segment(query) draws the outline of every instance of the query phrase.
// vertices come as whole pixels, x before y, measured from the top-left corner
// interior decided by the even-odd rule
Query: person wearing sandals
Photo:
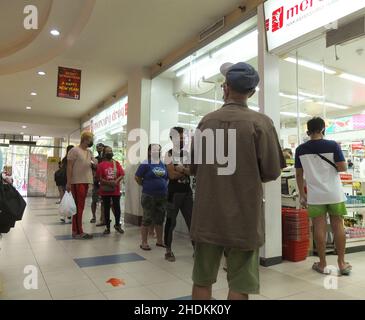
[[[113,211],[115,218],[115,223],[114,227],[117,232],[122,234],[125,232],[121,227],[120,221],[121,217],[121,209],[120,205],[121,191],[120,185],[122,180],[125,175],[124,171],[122,167],[118,161],[113,160],[113,151],[111,147],[105,146],[104,149],[104,161],[99,164],[97,170],[96,174],[97,178],[100,182],[99,194],[102,198],[102,202],[104,207],[104,216],[106,227],[104,235],[110,234],[110,215],[111,203],[114,209]]]
[[[142,240],[140,247],[143,250],[152,250],[148,244],[148,236],[151,225],[155,226],[157,239],[156,246],[161,247],[165,247],[162,240],[163,228],[166,213],[167,197],[167,185],[168,177],[166,165],[161,160],[161,146],[156,144],[151,144],[148,148],[148,160],[142,163],[137,170],[135,177],[136,182],[143,187],[141,201],[143,209],[143,215],[141,232]]]
[[[339,145],[334,141],[324,140],[325,130],[325,121],[319,117],[315,117],[307,122],[307,133],[311,140],[299,146],[296,150],[295,159],[296,177],[300,195],[300,201],[303,207],[308,208],[308,212],[309,216],[312,220],[314,228],[314,238],[320,261],[313,264],[312,269],[320,273],[325,274],[329,274],[326,259],[327,217],[328,212],[334,237],[336,249],[338,256],[338,265],[341,275],[349,275],[353,267],[345,260],[346,237],[345,234],[343,217],[347,214],[345,202],[346,198],[343,190],[339,172],[345,172],[348,168],[343,154]],[[307,192],[305,192],[304,179],[304,175],[306,180]]]
[[[85,206],[85,202],[88,192],[89,185],[93,185],[93,178],[92,169],[97,167],[97,161],[93,156],[91,150],[89,150],[93,145],[94,135],[90,132],[82,132],[80,145],[71,149],[67,157],[67,179],[66,192],[72,192],[77,208],[77,213],[72,218],[72,235],[74,239],[80,239],[84,240],[92,238],[92,235],[83,232],[82,222],[83,214]]]

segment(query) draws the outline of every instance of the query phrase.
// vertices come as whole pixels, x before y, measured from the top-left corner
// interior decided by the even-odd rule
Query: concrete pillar
[[[124,218],[125,222],[137,225],[141,224],[143,213],[140,203],[141,193],[141,188],[134,180],[135,173],[139,164],[136,158],[132,156],[134,148],[138,145],[140,149],[140,161],[147,157],[147,149],[149,141],[150,108],[151,90],[151,83],[149,69],[140,68],[135,70],[129,75],[128,86],[128,110],[127,133],[128,138],[127,145],[127,160],[125,182],[125,216]],[[147,135],[147,141],[143,141],[138,138],[137,141],[130,140],[131,134],[135,129],[139,129],[143,132]]]
[[[258,57],[258,67],[261,80],[260,84],[259,101],[260,111],[269,116],[274,122],[278,135],[280,135],[280,101],[279,94],[280,90],[279,75],[279,58],[267,52],[266,42],[265,21],[263,5],[259,5],[258,10],[259,48]],[[265,206],[265,221],[266,219],[265,233],[266,241],[264,246],[260,249],[261,265],[268,266],[281,263],[282,259],[281,202],[281,182],[279,178],[277,181],[266,184],[264,188]]]

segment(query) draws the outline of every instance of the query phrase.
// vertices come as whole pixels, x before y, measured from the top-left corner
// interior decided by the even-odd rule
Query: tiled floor
[[[104,230],[89,223],[90,217],[90,205],[85,213],[84,229],[97,235],[93,240],[86,241],[74,240],[70,237],[71,224],[60,224],[58,220],[57,207],[54,199],[28,199],[28,208],[23,220],[0,241],[0,277],[2,281],[0,299],[62,299],[91,300],[146,299],[151,300],[172,299],[187,300],[191,299],[191,275],[193,263],[191,244],[187,238],[176,235],[174,241],[175,253],[177,260],[174,264],[164,260],[164,250],[154,246],[155,239],[149,240],[153,250],[149,252],[139,249],[140,240],[139,229],[134,226],[126,226],[126,233],[122,235],[114,233],[105,237],[99,234]],[[349,254],[347,258],[353,264],[354,269],[351,277],[337,277],[327,278],[312,271],[311,266],[315,258],[310,256],[306,261],[298,263],[285,262],[279,265],[268,268],[260,268],[261,294],[249,297],[255,300],[280,299],[286,300],[329,299],[333,300],[348,299],[365,299],[365,253]],[[226,299],[228,292],[225,272],[220,270],[217,282],[213,289],[214,299]],[[24,268],[29,265],[35,266],[38,273],[38,289],[26,290],[24,282],[29,283],[28,274],[24,274]],[[325,281],[329,285],[337,284],[337,289],[329,290],[325,288]],[[330,255],[329,262],[335,266],[336,257]],[[119,279],[121,283],[118,287],[111,284]]]

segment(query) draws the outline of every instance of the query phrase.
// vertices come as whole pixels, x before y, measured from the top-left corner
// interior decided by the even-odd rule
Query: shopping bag
[[[73,197],[71,193],[72,192],[65,192],[65,193],[60,204],[59,211],[60,215],[64,217],[70,217],[76,214],[77,212],[76,205]]]

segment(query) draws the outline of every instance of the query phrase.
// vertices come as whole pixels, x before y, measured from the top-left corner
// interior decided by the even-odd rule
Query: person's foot
[[[162,243],[156,243],[156,246],[159,247],[166,248],[166,246]]]
[[[110,229],[106,228],[103,233],[105,235],[111,234],[110,233]]]
[[[56,204],[60,204],[62,202],[60,200],[56,202]]]
[[[351,271],[352,271],[352,267],[350,263],[346,262],[338,262],[339,269],[340,271],[340,275],[350,275]]]
[[[60,221],[63,223],[65,223],[65,219],[64,218],[60,218]]]
[[[93,235],[92,234],[84,233],[81,235],[81,238],[84,240],[88,240],[93,238]]]
[[[105,226],[107,225],[103,222],[99,222],[101,223],[96,224],[96,227],[100,227]]]
[[[114,227],[117,232],[121,234],[124,234],[124,231],[121,227],[121,225],[115,225]]]
[[[147,244],[143,244],[145,245],[140,245],[140,248],[145,251],[151,251],[151,247]]]
[[[96,219],[94,218],[93,217],[90,221],[90,223],[96,223]]]
[[[319,263],[321,262],[316,262],[312,265],[312,269],[317,272],[323,274],[330,274],[330,269],[329,271],[326,267],[326,265]]]
[[[174,256],[173,252],[167,252],[165,255],[165,259],[170,262],[175,262],[176,260],[175,256]]]

